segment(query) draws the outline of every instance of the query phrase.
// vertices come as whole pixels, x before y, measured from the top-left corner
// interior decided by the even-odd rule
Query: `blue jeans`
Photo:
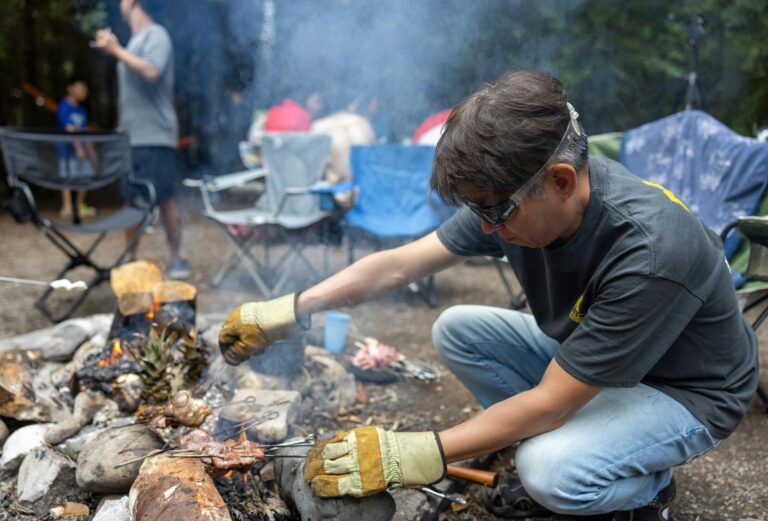
[[[654,388],[641,384],[631,388],[605,388],[558,429],[521,441],[516,452],[516,468],[526,491],[542,505],[560,514],[586,515],[633,509],[647,505],[671,480],[673,467],[690,461],[718,444],[706,427],[678,402]],[[531,315],[511,310],[484,306],[454,306],[444,311],[433,326],[433,341],[442,360],[470,390],[485,408],[536,385],[559,348],[559,343],[542,332]]]

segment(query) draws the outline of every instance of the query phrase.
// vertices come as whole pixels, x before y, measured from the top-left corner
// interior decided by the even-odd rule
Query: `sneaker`
[[[629,511],[616,512],[613,519],[616,521],[671,521],[671,515],[670,508],[676,495],[676,490],[674,478],[668,486],[661,490],[653,500],[646,506]]]
[[[97,212],[95,208],[91,206],[85,204],[81,204],[79,207],[79,212],[80,216],[84,218],[89,217],[93,217],[95,216]]]
[[[166,277],[173,280],[184,280],[189,278],[192,274],[191,268],[188,261],[183,259],[179,259],[170,262],[166,269]]]

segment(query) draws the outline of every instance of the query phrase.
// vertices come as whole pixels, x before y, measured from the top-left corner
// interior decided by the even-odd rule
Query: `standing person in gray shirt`
[[[176,170],[176,154],[175,149],[178,137],[178,124],[173,102],[174,74],[173,45],[169,35],[165,28],[155,22],[142,5],[140,0],[120,0],[121,15],[131,29],[132,37],[124,48],[109,28],[96,32],[95,45],[118,59],[119,115],[119,127],[129,135],[131,145],[134,174],[150,181],[154,184],[161,216],[166,231],[170,252],[170,260],[166,272],[168,278],[185,279],[191,275],[190,265],[180,254],[182,231],[180,214],[174,198]],[[131,199],[141,195],[128,189],[126,196]],[[127,233],[129,239],[137,232],[134,228]]]

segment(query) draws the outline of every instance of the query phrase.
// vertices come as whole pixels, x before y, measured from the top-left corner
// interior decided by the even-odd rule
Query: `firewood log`
[[[195,459],[174,458],[162,455],[146,459],[142,465],[138,478],[134,481],[129,494],[129,507],[133,521],[232,521],[226,505],[218,492],[212,480],[205,471],[203,463]]]

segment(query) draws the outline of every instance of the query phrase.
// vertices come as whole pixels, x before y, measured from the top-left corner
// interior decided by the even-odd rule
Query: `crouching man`
[[[471,255],[506,256],[527,296],[532,314],[480,305],[455,306],[445,311],[433,326],[433,340],[441,358],[486,409],[474,418],[439,433],[399,433],[368,426],[338,433],[311,450],[304,473],[318,496],[369,495],[388,488],[424,485],[443,479],[446,463],[482,455],[520,442],[515,455],[518,474],[504,480],[495,513],[509,517],[558,513],[602,519],[667,520],[674,495],[673,469],[710,450],[734,430],[748,408],[757,385],[756,337],[741,316],[719,238],[702,224],[681,199],[662,187],[636,177],[616,162],[587,156],[587,137],[560,81],[540,72],[518,72],[509,74],[455,106],[437,148],[431,183],[438,195],[462,209],[434,233],[400,248],[372,254],[310,289],[269,302],[243,304],[230,314],[220,334],[220,346],[227,361],[237,364],[277,340],[298,332],[311,313],[357,303],[454,265]]]

